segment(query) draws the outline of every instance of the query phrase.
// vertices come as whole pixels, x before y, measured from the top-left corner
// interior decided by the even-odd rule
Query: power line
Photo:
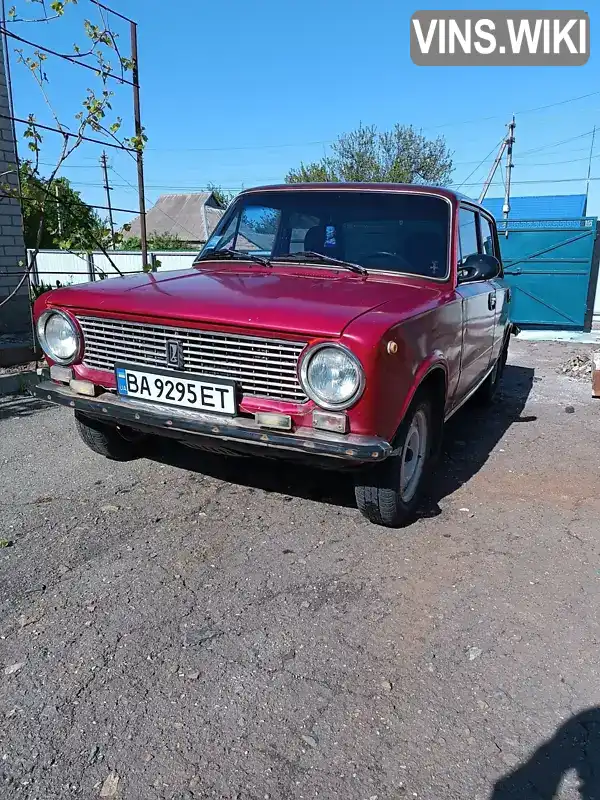
[[[533,153],[537,154],[541,150],[549,149],[560,146],[567,143],[592,135],[593,130],[556,142],[539,146],[526,151],[520,154],[521,156]]]
[[[526,185],[532,185],[577,182],[585,182],[589,179],[585,176],[581,177],[573,178],[562,178],[556,179],[550,178],[546,179],[528,180],[512,181],[513,184]],[[464,186],[481,186],[480,182],[474,183],[463,183],[458,187],[454,184],[449,184],[449,186],[455,189]],[[600,181],[600,176],[590,178],[591,181]],[[500,186],[500,183],[497,182],[490,185],[494,186]]]
[[[563,105],[594,96],[600,95],[600,89],[586,94],[566,99],[542,106],[532,108],[514,112],[516,116],[532,113]],[[490,121],[503,118],[503,115],[495,115],[487,117],[480,117],[476,119],[462,120],[458,120],[433,126],[424,126],[422,130],[437,129],[458,125],[479,123],[485,121]]]
[[[334,140],[323,140],[321,141],[316,141],[300,143],[274,144],[264,145],[250,145],[227,147],[188,148],[177,147],[169,148],[145,148],[149,151],[172,152],[207,152],[257,150],[302,147],[317,145],[332,144]]]
[[[160,189],[188,189],[191,191],[209,191],[213,185],[202,185],[194,184],[190,185],[174,184],[147,184],[145,188]],[[75,181],[69,180],[69,183],[74,186],[104,187],[103,182],[87,181]],[[124,179],[111,167],[114,173],[126,182],[121,184],[113,182],[110,184],[114,188],[129,188],[137,190],[137,187]],[[244,188],[243,184],[238,186],[227,186],[219,187],[229,191],[240,191]]]
[[[157,209],[165,216],[185,231],[192,236],[192,241],[196,239],[197,235],[184,226],[181,222],[172,217],[160,207]],[[115,170],[111,165],[111,169],[116,175],[133,189],[137,192],[137,187],[135,187]],[[146,202],[150,203],[151,201],[146,197]],[[206,233],[208,239],[208,229]]]
[[[541,162],[531,163],[527,163],[523,166],[529,167],[540,166],[548,166],[569,164],[583,161],[588,162],[591,157],[587,156],[585,157],[561,161]],[[600,154],[591,156],[593,158],[600,158]],[[585,149],[589,151],[588,147]]]
[[[457,188],[460,189],[463,185],[467,185],[466,182],[477,172],[479,168],[484,165],[500,146],[504,140],[504,135],[500,140],[492,149],[489,154],[485,156],[472,171],[463,182],[459,184]]]
[[[588,98],[593,96],[600,95],[600,90],[597,90],[583,95],[570,98],[545,105],[521,111],[515,112],[515,115],[519,115],[536,112],[550,108],[564,105],[569,103]]]
[[[249,145],[222,147],[184,148],[185,147],[147,148],[148,151],[161,152],[216,152],[273,149],[298,147],[319,146],[332,144],[335,140],[321,140],[297,143]],[[516,115],[534,113],[554,107],[561,106],[600,94],[600,90],[569,98],[542,106],[516,111]],[[458,120],[433,126],[423,126],[422,130],[429,130],[458,125],[475,123],[503,118],[502,114],[488,117],[466,120]]]

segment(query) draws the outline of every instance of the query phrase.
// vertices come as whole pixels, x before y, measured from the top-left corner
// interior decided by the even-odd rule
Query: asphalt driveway
[[[443,465],[422,517],[407,530],[394,532],[369,525],[354,508],[352,489],[346,477],[254,461],[211,458],[168,443],[147,459],[124,465],[109,463],[80,444],[69,412],[30,398],[0,398],[0,537],[7,546],[0,549],[0,797],[34,800],[111,797],[133,800],[262,799],[393,800],[418,797],[428,800],[567,800],[600,798],[600,401],[592,401],[590,385],[555,373],[572,347],[515,343],[500,399],[488,413],[466,407],[449,427]]]

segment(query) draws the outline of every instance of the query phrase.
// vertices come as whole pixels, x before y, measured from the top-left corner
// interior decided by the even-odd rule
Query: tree
[[[162,234],[151,232],[147,236],[148,246],[151,250],[165,251],[190,250],[190,245],[182,240],[178,235]],[[141,238],[138,236],[124,236],[119,245],[119,249],[133,251],[141,250]]]
[[[216,201],[223,209],[227,209],[235,197],[236,193],[224,189],[220,186],[213,184],[208,184],[208,190],[212,192]]]
[[[352,132],[342,134],[332,146],[332,154],[316,162],[306,164],[302,163],[299,168],[290,170],[286,178],[287,183],[310,182],[375,182],[444,184],[448,182],[453,171],[452,154],[442,136],[430,140],[412,126],[396,124],[392,130],[381,132],[374,126],[361,126]]]
[[[101,135],[106,145],[128,151],[132,155],[142,152],[147,140],[144,130],[136,121],[133,136],[123,138],[118,135],[123,121],[112,110],[114,92],[108,86],[115,81],[117,85],[132,84],[138,69],[132,55],[122,55],[119,43],[119,33],[112,28],[113,20],[126,18],[98,3],[92,5],[98,20],[84,19],[80,39],[84,44],[73,44],[71,52],[64,53],[64,31],[58,33],[59,50],[36,44],[40,30],[34,32],[31,39],[25,34],[32,28],[47,31],[49,26],[59,25],[68,8],[77,4],[77,0],[16,0],[16,5],[9,9],[5,19],[0,20],[0,33],[16,39],[20,45],[15,51],[17,68],[26,70],[37,86],[43,103],[51,118],[40,124],[33,113],[25,114],[26,122],[22,134],[30,159],[25,184],[31,195],[22,202],[24,215],[29,215],[31,226],[37,225],[34,241],[34,257],[30,261],[31,266],[45,236],[55,235],[58,230],[58,219],[47,224],[46,217],[57,213],[56,186],[69,189],[63,205],[65,222],[71,214],[66,201],[73,203],[81,217],[74,223],[74,237],[61,242],[67,249],[89,249],[91,245],[103,251],[117,273],[122,274],[106,249],[107,238],[96,235],[103,232],[102,221],[92,212],[64,179],[58,178],[59,171],[74,151],[93,133],[95,142]],[[55,88],[55,99],[60,98],[60,106],[64,109],[65,92],[63,83],[51,83],[53,58],[90,69],[96,75],[97,88],[88,87],[73,116],[75,121],[58,115],[51,89]],[[21,200],[16,163],[1,175],[0,196]],[[49,148],[54,165],[46,178],[40,175],[40,165],[48,130],[59,136],[60,146]],[[22,289],[32,267],[18,261],[22,276],[9,295],[0,302],[0,309]],[[19,30],[19,36],[12,32],[15,25]],[[84,228],[86,241],[80,241]]]
[[[88,252],[99,249],[101,243],[107,244],[109,239],[109,230],[106,224],[94,210],[81,199],[80,193],[73,189],[66,178],[55,178],[50,185],[48,180],[35,173],[30,162],[26,161],[20,164],[20,175],[25,242],[27,248],[53,249],[58,248]]]

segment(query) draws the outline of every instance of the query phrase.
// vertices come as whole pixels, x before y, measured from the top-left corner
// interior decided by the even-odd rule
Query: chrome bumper
[[[382,461],[392,454],[392,446],[381,438],[352,435],[344,435],[302,428],[294,432],[282,432],[258,427],[253,419],[242,417],[231,417],[164,406],[148,402],[123,398],[109,391],[94,398],[75,394],[69,387],[47,381],[35,387],[34,394],[41,399],[69,407],[86,415],[114,424],[118,424],[155,434],[188,440],[192,437],[203,437],[208,440],[256,448],[268,448],[300,454],[336,458],[357,463],[371,463]],[[202,443],[200,438],[195,445],[201,447]]]

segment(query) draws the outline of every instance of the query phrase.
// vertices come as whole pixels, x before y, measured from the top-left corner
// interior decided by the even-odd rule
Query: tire
[[[142,447],[145,437],[131,430],[121,432],[118,428],[107,425],[95,419],[76,412],[75,417],[77,428],[82,441],[93,451],[111,460],[123,462],[136,459],[141,455]]]
[[[508,356],[508,352],[509,340],[507,339],[492,371],[485,381],[477,391],[474,396],[478,404],[484,406],[491,405],[495,398],[500,384]]]
[[[413,520],[427,485],[440,444],[438,440],[443,426],[434,419],[434,406],[428,393],[417,394],[399,429],[394,444],[397,454],[391,456],[384,462],[357,475],[355,481],[355,498],[360,511],[371,523],[390,528],[403,527]],[[415,449],[417,453],[417,463],[415,464]]]

